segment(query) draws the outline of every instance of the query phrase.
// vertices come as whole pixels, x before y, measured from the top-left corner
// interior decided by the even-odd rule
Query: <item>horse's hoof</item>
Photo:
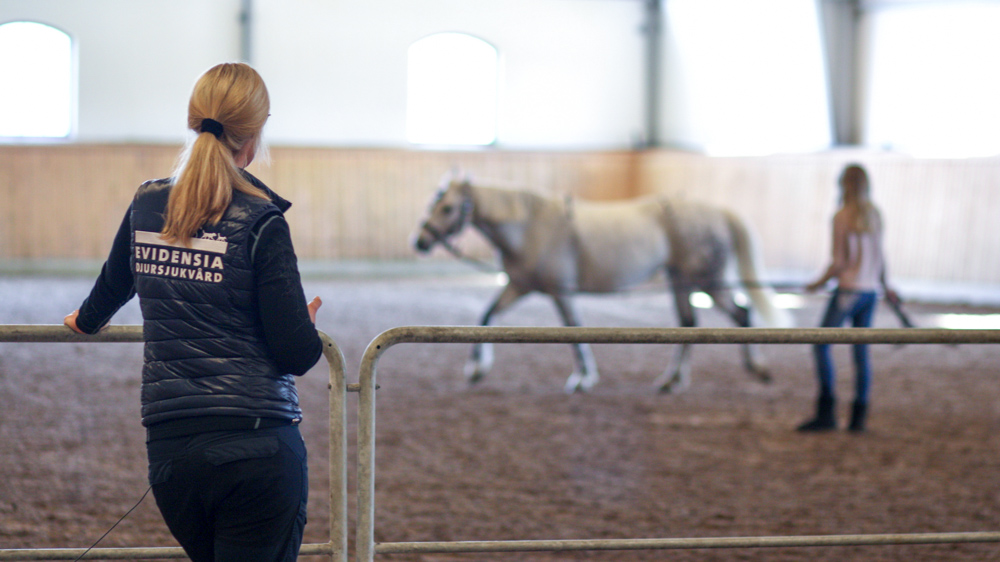
[[[485,376],[485,372],[480,369],[471,367],[466,369],[465,373],[465,377],[469,385],[474,385],[480,382]]]
[[[684,391],[688,385],[678,380],[671,380],[657,386],[659,394],[678,394]]]
[[[599,379],[599,376],[593,375],[584,375],[574,372],[568,378],[564,386],[564,391],[569,394],[577,392],[588,392],[595,386]]]
[[[590,392],[596,385],[599,379],[599,377],[594,374],[583,377],[578,385],[578,390],[585,392]]]
[[[582,377],[578,373],[574,373],[569,376],[564,386],[564,391],[568,394],[572,394],[578,391],[584,390],[582,387]]]

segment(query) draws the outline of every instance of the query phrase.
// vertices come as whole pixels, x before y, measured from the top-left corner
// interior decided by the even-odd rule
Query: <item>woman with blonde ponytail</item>
[[[142,377],[142,422],[146,429],[150,484],[164,521],[192,561],[295,561],[302,542],[308,491],[306,448],[299,429],[302,415],[294,379],[306,373],[322,355],[322,343],[315,328],[319,297],[306,304],[285,212],[291,205],[244,169],[263,149],[262,130],[269,116],[270,103],[265,83],[254,69],[243,63],[224,63],[211,68],[197,80],[188,106],[188,126],[194,133],[172,178],[148,181],[138,188],[94,287],[80,308],[63,319],[67,327],[91,335],[105,326],[120,307],[137,294],[143,315],[145,344]]]
[[[198,134],[182,155],[175,177],[175,184],[170,194],[163,236],[168,241],[186,243],[202,224],[218,222],[231,200],[233,190],[266,199],[267,195],[252,184],[242,171],[254,158],[261,145],[261,132],[269,114],[269,99],[267,89],[259,75],[247,65],[227,64],[214,67],[199,79],[189,102],[188,127]]]
[[[887,298],[898,299],[896,292],[887,286],[886,269],[882,246],[882,220],[880,212],[870,199],[870,183],[866,170],[858,164],[849,164],[840,174],[841,204],[833,219],[833,237],[832,259],[823,274],[805,289],[810,292],[821,289],[831,280],[837,281],[821,324],[822,327],[838,327],[850,319],[854,327],[870,327],[877,300],[877,291],[882,288]],[[814,345],[819,387],[816,416],[799,426],[799,431],[823,431],[836,429],[836,403],[834,390],[835,374],[830,352],[830,345]],[[855,393],[849,429],[855,432],[864,431],[868,409],[871,371],[867,344],[855,344],[854,349],[855,377]]]

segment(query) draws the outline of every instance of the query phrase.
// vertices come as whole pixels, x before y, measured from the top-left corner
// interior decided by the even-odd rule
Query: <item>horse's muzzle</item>
[[[413,246],[418,252],[425,253],[429,251],[437,240],[427,229],[426,224],[419,231],[413,242]]]
[[[421,236],[416,239],[414,243],[414,248],[421,253],[425,253],[429,251],[432,245],[432,242],[429,242]]]
[[[418,232],[413,244],[415,249],[422,253],[428,252],[435,244],[443,239],[443,237],[437,230],[427,223],[424,223]]]

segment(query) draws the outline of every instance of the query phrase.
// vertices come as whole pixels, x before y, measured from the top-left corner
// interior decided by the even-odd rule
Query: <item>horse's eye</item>
[[[451,214],[451,213],[453,209],[452,205],[444,205],[441,209],[444,214]]]

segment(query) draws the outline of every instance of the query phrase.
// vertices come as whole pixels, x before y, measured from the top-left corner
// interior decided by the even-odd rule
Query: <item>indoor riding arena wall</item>
[[[861,162],[870,170],[874,200],[884,210],[887,250],[892,277],[930,282],[986,286],[1000,283],[1000,235],[996,235],[996,217],[1000,217],[1000,159],[923,160],[882,152],[845,150],[799,155],[735,158],[719,158],[672,150],[584,152],[511,152],[499,150],[448,152],[407,150],[271,147],[271,166],[252,165],[250,169],[294,204],[289,217],[297,252],[302,260],[412,260],[411,237],[443,174],[457,166],[479,178],[560,196],[611,200],[656,193],[723,204],[747,218],[759,236],[765,265],[772,272],[810,276],[825,264],[829,245],[829,221],[837,204],[837,175],[846,162]],[[102,259],[136,187],[144,180],[169,175],[180,149],[174,145],[0,146],[0,259]],[[490,250],[477,235],[465,233],[459,241],[471,255],[487,256]]]

